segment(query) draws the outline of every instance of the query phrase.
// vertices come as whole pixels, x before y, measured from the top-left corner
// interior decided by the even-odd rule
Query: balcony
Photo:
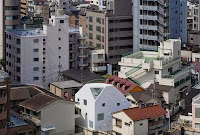
[[[84,53],[86,52],[82,53],[79,53],[79,57],[88,57],[88,53]]]
[[[82,67],[85,66],[83,67],[88,66],[88,62],[78,62],[78,65]]]
[[[160,121],[150,122],[149,123],[149,131],[151,132],[152,131],[159,130],[165,128],[169,127],[168,126],[168,122],[165,121],[167,120],[158,120]]]
[[[80,49],[84,49],[89,47],[85,44],[80,44],[79,47]]]
[[[106,66],[99,66],[97,67],[92,67],[92,71],[95,72],[107,71],[106,70]]]
[[[178,78],[178,77],[183,75],[189,73],[190,71],[188,67],[184,68],[181,69],[176,71],[169,75],[162,75],[162,78],[174,79]]]
[[[32,115],[28,114],[24,112],[21,112],[21,116],[22,115],[24,119],[29,120],[36,124],[36,126],[40,126],[41,124],[41,120],[38,118]]]

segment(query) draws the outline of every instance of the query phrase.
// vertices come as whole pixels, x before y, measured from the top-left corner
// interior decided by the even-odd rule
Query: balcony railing
[[[180,76],[189,72],[190,71],[188,67],[181,69],[176,71],[173,73],[169,75],[162,75],[162,78],[165,78],[174,79]]]
[[[24,112],[21,112],[21,114],[23,117],[23,118],[31,121],[37,125],[35,126],[40,126],[41,124],[41,120],[38,118],[32,115],[28,114]]]

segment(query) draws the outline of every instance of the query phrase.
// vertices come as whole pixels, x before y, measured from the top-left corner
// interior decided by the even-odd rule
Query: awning
[[[55,127],[51,126],[47,127],[44,127],[40,129],[43,131],[43,132],[52,130],[57,129]]]

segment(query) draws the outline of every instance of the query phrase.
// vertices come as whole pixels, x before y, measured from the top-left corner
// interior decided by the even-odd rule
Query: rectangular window
[[[97,119],[98,121],[103,120],[104,120],[104,113],[99,114],[97,115]]]
[[[155,71],[155,74],[159,74],[159,71]]]
[[[116,124],[115,125],[120,128],[122,128],[122,120],[116,118],[116,122],[115,120]]]
[[[117,106],[120,106],[120,103],[117,103]]]
[[[93,17],[91,16],[89,16],[89,22],[93,22]]]
[[[195,123],[195,127],[196,129],[200,129],[200,123]]]
[[[39,43],[39,39],[34,39],[33,42],[35,43]]]
[[[34,82],[35,80],[39,80],[39,77],[33,77]]]
[[[195,118],[200,118],[200,108],[195,108]]]
[[[93,128],[93,121],[90,121],[89,119],[89,127],[92,128]]]
[[[35,67],[34,66],[33,71],[39,71],[39,67]]]
[[[93,27],[90,23],[89,25],[89,30],[92,31],[93,31]]]
[[[33,49],[33,52],[38,52],[40,50],[36,48],[37,49]]]
[[[125,122],[126,127],[127,126],[130,126],[130,123]]]
[[[102,59],[103,58],[103,54],[98,54],[98,59]]]
[[[88,106],[87,105],[87,100],[84,99],[84,105]]]
[[[39,61],[39,58],[34,58],[33,61],[36,62],[34,61]]]
[[[60,23],[64,23],[64,20],[60,20]]]
[[[93,34],[91,33],[89,33],[89,39],[93,39]]]

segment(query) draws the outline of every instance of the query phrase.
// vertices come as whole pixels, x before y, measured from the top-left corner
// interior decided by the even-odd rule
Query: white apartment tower
[[[65,70],[69,70],[69,27],[68,16],[64,15],[58,16],[52,16],[48,24],[43,25],[43,29],[14,29],[6,31],[6,69],[9,74],[11,78],[12,83],[30,84],[34,84],[39,85],[44,87],[48,87],[48,84],[53,81],[58,81],[59,77],[59,73]]]
[[[187,0],[133,0],[133,11],[132,9],[133,15],[133,49],[134,51],[143,50],[157,50],[157,46],[159,46],[159,42],[163,41],[170,38],[171,39],[177,39],[180,37],[182,42],[185,43],[187,40]]]

